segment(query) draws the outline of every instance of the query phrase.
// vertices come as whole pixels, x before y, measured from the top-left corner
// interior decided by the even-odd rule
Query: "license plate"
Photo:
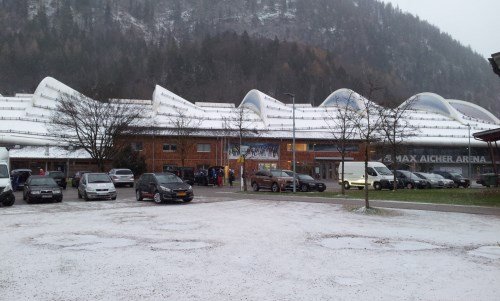
[[[177,196],[181,197],[182,196],[186,196],[186,192],[179,192],[178,191]]]
[[[50,198],[53,196],[51,195],[42,195],[42,198]]]

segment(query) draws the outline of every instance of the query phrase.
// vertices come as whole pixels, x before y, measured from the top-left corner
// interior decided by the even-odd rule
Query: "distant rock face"
[[[253,38],[257,37],[290,41],[327,50],[350,76],[361,78],[364,73],[383,81],[385,87],[395,96],[405,98],[422,91],[436,92],[446,98],[472,101],[490,110],[498,117],[500,109],[500,84],[486,60],[435,27],[390,5],[371,0],[160,0],[115,1],[95,0],[68,1],[56,0],[22,0],[12,4],[0,3],[7,9],[18,9],[25,5],[27,18],[36,18],[42,10],[48,17],[49,22],[56,24],[69,15],[83,28],[91,24],[95,28],[106,24],[108,18],[119,24],[123,32],[140,32],[148,42],[156,42],[167,33],[177,40],[198,39],[208,34],[220,33],[229,30],[240,34],[246,31]]]

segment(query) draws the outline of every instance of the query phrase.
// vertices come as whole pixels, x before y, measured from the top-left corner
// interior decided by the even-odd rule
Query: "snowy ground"
[[[305,203],[240,200],[225,202],[158,206],[150,203],[122,202],[107,202],[47,204],[0,208],[0,300],[265,300],[498,300],[500,292],[500,217],[490,216],[398,210],[387,216],[365,216],[349,212],[337,205]]]

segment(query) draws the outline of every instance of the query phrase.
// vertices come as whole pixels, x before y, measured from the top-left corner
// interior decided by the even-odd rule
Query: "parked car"
[[[416,188],[421,189],[426,188],[427,181],[423,179],[422,179],[413,173],[409,171],[403,170],[398,170],[396,171],[396,175],[398,182],[398,187],[401,188],[406,188],[411,189]]]
[[[418,172],[413,173],[425,181],[426,181],[426,188],[443,188],[444,186],[444,182],[433,176],[432,174],[428,173]]]
[[[461,187],[468,188],[470,185],[470,180],[462,176],[461,174],[452,172],[442,171],[434,171],[434,173],[438,174],[448,179],[450,179],[454,181],[456,189],[457,188]]]
[[[439,180],[443,181],[444,188],[454,188],[455,186],[455,182],[453,180],[449,179],[446,178],[440,175],[435,173],[432,173],[430,174]]]
[[[111,179],[108,174],[102,173],[84,173],[79,183],[78,190],[78,198],[83,198],[87,201],[97,199],[107,199],[116,200],[117,196],[116,189]]]
[[[315,191],[322,192],[326,190],[326,186],[325,183],[321,182],[306,174],[302,174],[296,173],[296,178],[298,182],[297,185],[296,189],[302,191],[302,192]],[[284,172],[293,178],[293,171],[288,170],[284,170]]]
[[[91,173],[91,171],[77,171],[72,178],[72,187],[76,187],[75,188],[79,187],[79,183],[82,176],[86,173]]]
[[[14,191],[19,190],[23,190],[24,185],[27,180],[31,175],[33,170],[29,169],[16,169],[11,171],[11,175],[10,176],[12,184],[13,189]]]
[[[66,178],[63,172],[61,171],[49,171],[45,174],[47,175],[55,180],[56,182],[61,188],[66,189],[67,185]]]
[[[113,182],[113,184],[117,187],[122,185],[124,186],[128,186],[133,187],[135,182],[135,180],[133,172],[129,169],[119,168],[115,168],[117,169],[112,169],[108,174],[111,178]]]
[[[141,201],[146,198],[152,199],[157,203],[162,203],[168,201],[181,200],[185,202],[189,202],[193,200],[194,196],[192,186],[186,183],[180,178],[174,174],[169,172],[162,173],[144,173],[138,180],[135,187],[137,201]]]
[[[480,184],[487,187],[494,186],[498,180],[499,185],[500,183],[500,175],[495,175],[495,173],[486,173],[484,174],[480,174],[479,179],[475,182],[478,184]]]
[[[5,149],[0,148],[0,204],[4,206],[10,206],[14,205],[15,201],[15,197],[13,191],[11,180],[9,174],[9,167],[7,161],[2,161],[2,159],[8,159],[8,151],[4,148]],[[2,155],[6,157],[1,158]]]
[[[250,179],[251,185],[254,191],[258,191],[261,189],[269,189],[273,192],[276,192],[288,190],[293,190],[293,177],[290,177],[288,174],[281,170],[262,170],[256,172]]]
[[[23,198],[27,203],[31,203],[35,201],[49,201],[62,202],[63,198],[62,190],[53,178],[46,176],[33,175],[26,181],[23,190]]]
[[[195,175],[194,168],[190,167],[176,167],[173,172],[176,175],[180,178],[185,182],[191,185],[193,185],[195,181]]]

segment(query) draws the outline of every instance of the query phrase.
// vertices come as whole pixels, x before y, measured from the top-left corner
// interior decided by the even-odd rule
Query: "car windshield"
[[[64,177],[64,174],[61,172],[50,172],[49,175],[50,177],[55,178],[60,178]]]
[[[118,175],[131,175],[133,174],[131,170],[127,170],[123,169],[125,170],[117,170],[116,173]]]
[[[282,171],[280,171],[274,170],[276,171],[271,171],[271,174],[275,177],[288,177],[290,176],[286,173]]]
[[[311,176],[307,175],[297,175],[297,177],[301,180],[314,180]]]
[[[156,177],[159,183],[161,184],[176,183],[183,182],[180,178],[175,175],[171,174],[158,174],[160,175],[156,175]]]
[[[436,179],[437,179],[441,180],[445,178],[444,177],[438,174],[432,174],[430,175]]]
[[[458,173],[457,173],[450,173],[453,177],[462,178],[464,177],[460,174]]]
[[[49,177],[45,177],[43,178],[34,178],[30,181],[30,185],[33,186],[55,186],[57,185],[53,179]]]
[[[385,167],[374,167],[374,168],[379,174],[384,175],[392,175],[392,173],[388,168],[384,166]]]
[[[417,173],[414,174],[421,179],[426,179],[426,177],[424,175]]]
[[[0,178],[9,178],[9,175],[7,165],[2,165],[4,164],[0,165]]]
[[[111,182],[111,180],[108,175],[104,174],[89,174],[88,177],[88,183],[107,183]]]

